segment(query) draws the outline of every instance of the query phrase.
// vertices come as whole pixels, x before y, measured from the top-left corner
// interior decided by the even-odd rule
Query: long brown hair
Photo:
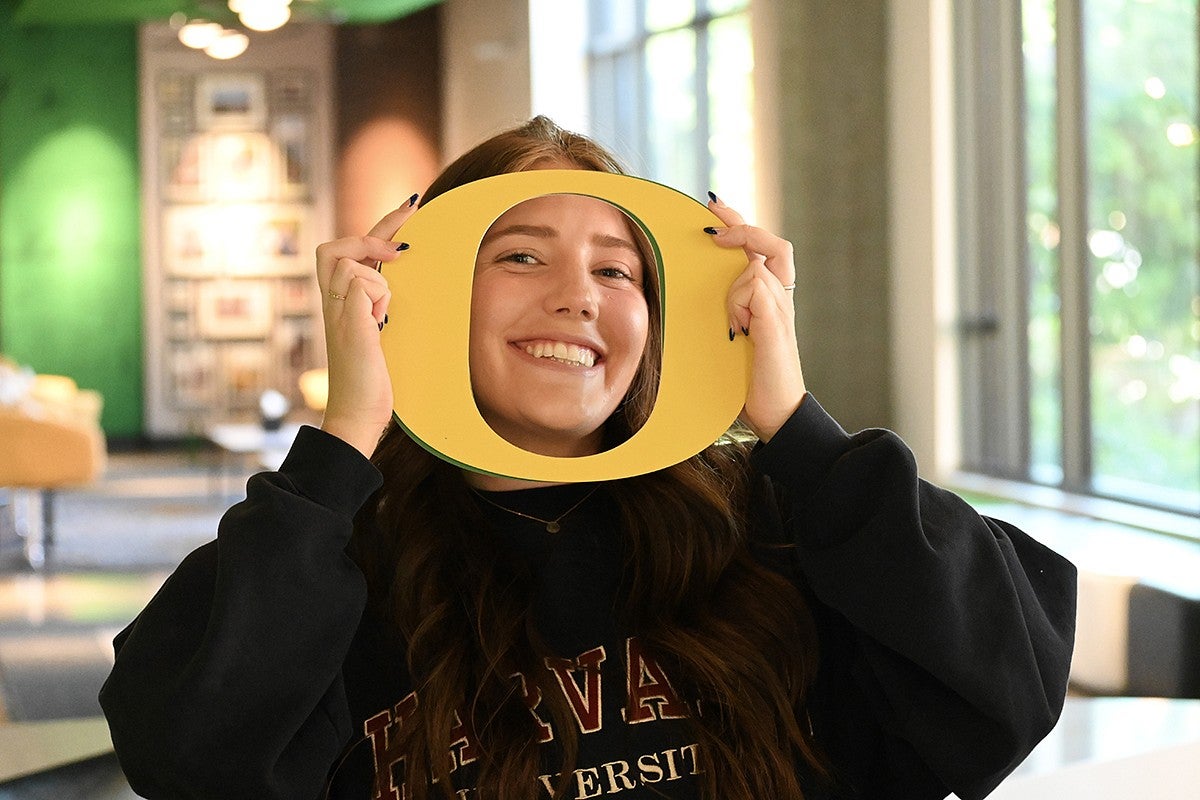
[[[747,444],[723,442],[678,465],[646,475],[604,484],[617,508],[625,544],[627,593],[621,598],[620,620],[666,670],[691,712],[687,723],[698,741],[706,797],[739,800],[804,797],[797,771],[825,775],[803,719],[805,693],[815,674],[816,646],[814,627],[802,595],[792,584],[750,556],[745,509],[757,488],[748,481]],[[386,764],[404,757],[408,797],[429,800],[435,780],[445,798],[453,798],[449,754],[456,717],[464,723],[480,753],[478,786],[480,798],[533,798],[540,789],[537,732],[514,675],[521,674],[539,692],[564,755],[555,797],[564,797],[578,753],[578,737],[571,712],[544,664],[553,655],[543,644],[532,621],[529,568],[506,555],[492,538],[459,469],[429,454],[392,421],[373,457],[386,482],[359,516],[350,551],[367,576],[373,612],[392,624],[404,645],[418,704],[391,739],[376,788],[387,786]],[[423,195],[426,201],[462,183],[555,162],[585,169],[622,173],[617,160],[593,142],[540,117],[486,141],[452,163]],[[626,399],[606,424],[606,436],[628,437],[649,418],[659,375],[658,286],[646,290],[651,310],[650,346]]]

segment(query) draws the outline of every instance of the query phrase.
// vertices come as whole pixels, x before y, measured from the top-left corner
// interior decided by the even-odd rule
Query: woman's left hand
[[[707,206],[725,225],[712,236],[717,245],[723,247],[741,247],[747,255],[748,265],[731,286],[727,298],[731,337],[746,334],[753,344],[751,380],[745,405],[739,418],[764,442],[769,441],[801,404],[806,393],[795,330],[793,291],[796,275],[792,245],[789,241],[746,223],[738,213],[719,200],[711,200]]]

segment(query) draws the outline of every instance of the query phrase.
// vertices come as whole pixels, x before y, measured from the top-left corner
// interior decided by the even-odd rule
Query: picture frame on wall
[[[305,275],[311,271],[312,252],[310,212],[306,206],[289,204],[279,204],[266,207],[261,221],[257,243],[257,249],[267,263],[273,265],[272,273],[279,275]]]
[[[297,199],[307,196],[309,190],[311,166],[310,162],[311,156],[308,138],[308,121],[305,115],[295,113],[278,115],[272,120],[270,136],[276,153],[278,171],[276,182],[281,197],[287,199]]]
[[[217,369],[218,361],[216,348],[209,343],[180,343],[169,351],[168,361],[170,372],[170,396],[175,407],[183,409],[194,409],[205,408],[213,402],[216,388]]]
[[[279,289],[279,310],[282,315],[291,316],[305,316],[315,313],[317,307],[315,301],[316,285],[315,276],[310,276],[306,278],[290,278],[281,282]]]
[[[220,211],[221,249],[221,261],[227,274],[233,276],[277,277],[306,275],[312,271],[312,253],[310,212],[305,206],[292,204],[254,203],[227,206]]]
[[[222,361],[222,372],[224,387],[228,403],[231,408],[238,409],[256,406],[260,396],[272,383],[271,365],[268,351],[261,346],[245,343],[225,346]]]
[[[157,88],[157,102],[161,117],[162,131],[169,134],[186,134],[192,132],[194,128],[193,112],[194,106],[192,95],[193,83],[191,76],[180,72],[170,71],[159,76]]]
[[[183,313],[173,313],[166,317],[166,331],[168,338],[176,340],[191,340],[194,336],[192,328],[192,321],[190,315]]]
[[[311,105],[310,92],[309,87],[313,84],[314,76],[308,70],[278,70],[271,73],[270,82],[271,104],[273,108],[280,110],[307,110]]]
[[[261,75],[249,73],[210,73],[199,77],[196,84],[195,97],[195,115],[197,129],[205,131],[240,131],[263,130],[267,111],[264,81]]]
[[[274,196],[275,178],[281,158],[268,135],[260,131],[245,132],[219,132],[206,134],[202,145],[201,180],[205,195],[219,202],[263,201]]]
[[[279,355],[278,362],[298,378],[299,373],[311,366],[317,359],[317,342],[313,332],[313,321],[311,317],[297,317],[282,318],[275,331],[276,348]]]
[[[221,259],[220,242],[215,233],[220,229],[213,226],[213,212],[210,207],[199,205],[176,205],[165,207],[163,213],[162,257],[165,274],[182,277],[203,277],[218,274]]]
[[[230,280],[205,282],[197,288],[197,332],[201,338],[221,340],[236,339],[263,339],[270,333],[273,318],[270,285],[267,281]]]
[[[204,186],[202,181],[205,176],[205,164],[204,151],[205,137],[193,135],[184,136],[166,136],[159,142],[162,173],[164,199],[173,202],[197,202],[204,199]]]
[[[171,280],[165,284],[163,292],[163,303],[165,310],[169,313],[177,313],[190,314],[194,308],[194,303],[191,282],[186,280]]]

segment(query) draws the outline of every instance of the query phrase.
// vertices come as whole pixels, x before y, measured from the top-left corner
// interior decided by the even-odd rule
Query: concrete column
[[[447,163],[475,144],[493,134],[516,125],[532,115],[528,0],[446,0],[441,5],[443,69],[443,158]]]
[[[888,165],[888,5],[880,0],[753,0],[759,160],[763,167],[761,198],[768,225],[777,217],[780,231],[795,244],[798,274],[795,295],[798,334],[807,384],[819,401],[848,429],[892,425],[889,313]]]

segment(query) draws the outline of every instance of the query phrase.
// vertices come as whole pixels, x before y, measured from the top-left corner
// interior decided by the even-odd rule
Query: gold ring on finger
[[[333,299],[338,300],[346,300],[346,295],[339,294],[335,292],[330,288],[327,292],[329,296]]]
[[[792,284],[786,285],[782,287],[784,291],[791,291],[795,289],[797,284],[793,283]]]

